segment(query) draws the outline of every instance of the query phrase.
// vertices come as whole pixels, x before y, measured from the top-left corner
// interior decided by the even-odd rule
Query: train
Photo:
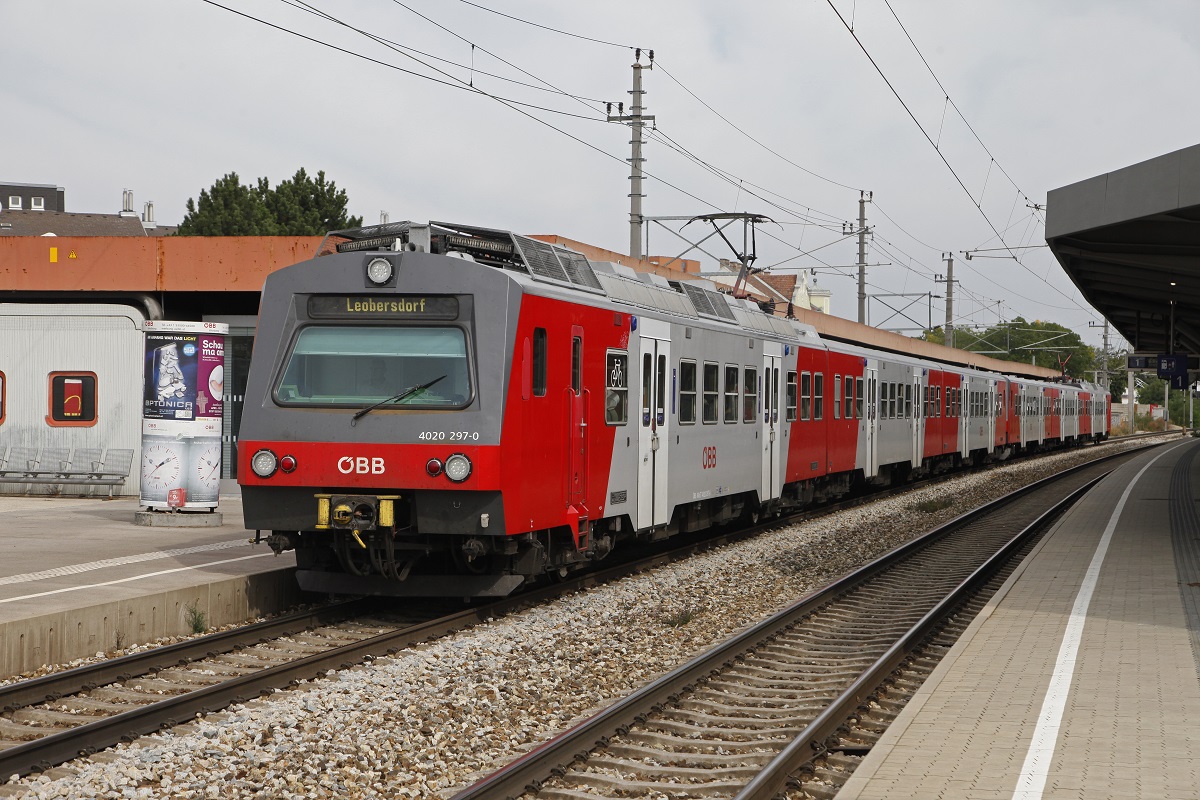
[[[264,284],[236,451],[246,525],[277,553],[295,550],[300,587],[320,593],[400,596],[495,597],[595,565],[620,546],[778,514],[845,495],[864,486],[898,483],[971,464],[1107,438],[1112,410],[1106,389],[1089,382],[1033,380],[822,338],[812,326],[774,314],[707,281],[636,272],[620,264],[590,260],[572,249],[503,230],[439,222],[397,222],[328,234],[314,258],[271,273]]]

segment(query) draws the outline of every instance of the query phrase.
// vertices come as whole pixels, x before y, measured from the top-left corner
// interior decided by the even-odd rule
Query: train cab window
[[[823,373],[814,373],[814,391],[813,420],[822,420],[825,402],[825,392],[824,377]]]
[[[758,379],[757,370],[752,367],[746,367],[743,374],[744,378],[743,385],[743,422],[754,422],[757,418],[758,388]]]
[[[789,422],[796,420],[797,416],[798,397],[797,374],[795,371],[787,371],[787,378],[785,408],[785,420]]]
[[[806,372],[801,372],[800,395],[800,419],[804,421],[810,420],[812,415],[812,402],[811,398],[812,390],[812,377],[810,373]]]
[[[641,393],[642,402],[641,403],[642,423],[643,427],[649,427],[651,418],[651,401],[653,356],[649,353],[644,353],[643,358]]]
[[[853,376],[847,375],[844,380],[845,382],[843,397],[843,405],[844,403],[843,416],[846,419],[852,419],[854,415],[854,380]]]
[[[681,360],[679,366],[679,405],[678,416],[680,424],[695,424],[697,417],[697,365],[695,361]]]
[[[608,351],[606,361],[605,423],[611,425],[620,425],[628,422],[628,357],[626,352]]]
[[[547,385],[547,333],[545,328],[535,328],[533,340],[533,365],[532,384],[534,396],[545,396]]]
[[[577,394],[581,393],[582,389],[582,338],[577,336],[572,338],[571,361],[571,388]]]
[[[97,421],[97,375],[92,372],[54,372],[49,374],[49,413],[45,420],[51,427],[94,426]]]
[[[841,405],[842,377],[840,374],[835,374],[833,381],[834,396],[832,405],[833,419],[840,419]]]
[[[854,403],[855,417],[859,419],[863,419],[863,378],[856,378],[855,382]]]
[[[724,371],[724,403],[723,418],[725,423],[736,423],[738,419],[739,382],[740,378],[738,365],[726,365]]]
[[[275,400],[283,405],[363,408],[367,405],[388,401],[387,406],[438,408],[465,407],[472,397],[466,335],[460,327],[408,326],[375,327],[355,325],[314,325],[300,329],[275,392]]]
[[[702,419],[705,424],[712,424],[718,422],[719,410],[719,365],[714,363],[704,363],[703,368],[703,386]]]

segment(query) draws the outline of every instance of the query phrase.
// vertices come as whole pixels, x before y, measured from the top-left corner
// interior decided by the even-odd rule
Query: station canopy
[[[1137,354],[1200,354],[1200,144],[1054,190],[1047,195],[1046,241],[1062,266],[1084,296],[1131,344]]]

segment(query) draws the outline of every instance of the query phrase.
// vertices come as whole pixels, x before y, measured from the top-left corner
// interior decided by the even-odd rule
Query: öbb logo
[[[708,447],[704,447],[702,453],[702,469],[711,469],[716,467],[717,463],[717,449],[714,445]]]
[[[356,457],[344,456],[337,461],[337,469],[343,474],[383,474],[385,470],[384,458],[378,457]]]

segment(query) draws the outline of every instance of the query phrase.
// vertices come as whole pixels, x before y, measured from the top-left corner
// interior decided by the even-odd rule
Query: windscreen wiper
[[[373,410],[389,403],[398,403],[416,392],[426,389],[437,383],[446,377],[444,374],[424,384],[413,386],[396,395],[392,396],[360,410],[353,415],[351,425],[354,426],[357,420]]]

